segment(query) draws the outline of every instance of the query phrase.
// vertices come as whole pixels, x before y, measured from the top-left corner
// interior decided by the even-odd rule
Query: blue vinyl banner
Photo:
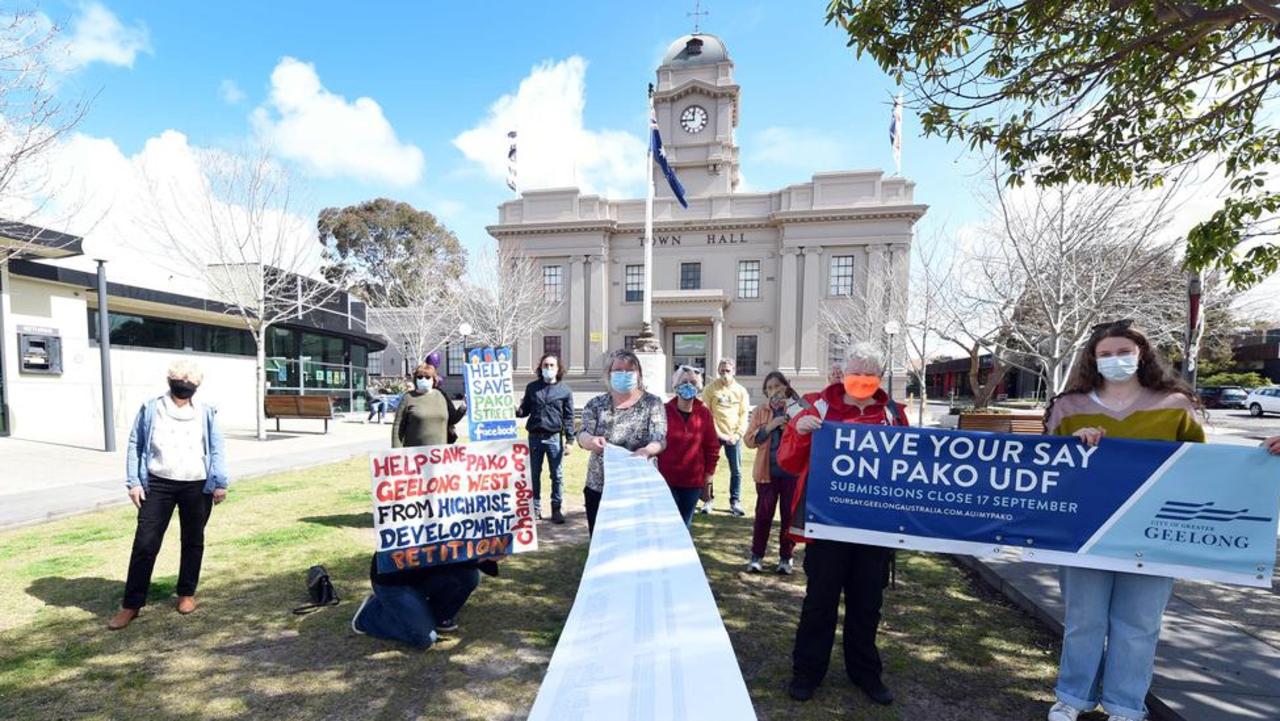
[[[1021,560],[1270,587],[1275,562],[1280,501],[1280,459],[1257,447],[1108,439],[1091,448],[1072,437],[1014,435],[827,422],[814,435],[804,505],[804,528],[806,537],[921,550],[985,556],[1016,550]]]
[[[464,368],[469,434],[470,442],[517,439],[516,405],[512,375],[511,349],[506,347],[494,348],[473,348],[468,354]]]

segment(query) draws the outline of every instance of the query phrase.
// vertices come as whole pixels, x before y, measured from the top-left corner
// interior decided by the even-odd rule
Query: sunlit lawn
[[[348,619],[365,592],[371,539],[366,462],[355,461],[243,482],[214,513],[208,528],[200,610],[188,617],[178,616],[171,605],[177,570],[178,524],[175,517],[157,568],[154,592],[140,619],[123,632],[107,632],[104,624],[119,604],[133,528],[132,508],[117,508],[0,535],[0,719],[440,719],[521,719],[530,707],[574,595],[587,549],[581,490],[586,454],[576,451],[567,465],[569,525],[542,525],[543,549],[504,562],[500,579],[485,578],[461,615],[462,633],[424,652],[352,634]],[[890,683],[901,702],[887,709],[870,706],[844,679],[838,640],[828,680],[813,702],[796,705],[783,692],[805,576],[746,575],[751,522],[719,512],[695,521],[696,539],[760,719],[1041,719],[1050,700],[1057,653],[1054,639],[1017,611],[979,587],[945,557],[913,554],[902,557],[897,588],[888,592],[882,638]],[[328,566],[343,604],[303,618],[289,612],[304,599],[304,572],[315,562]],[[721,511],[727,507],[727,472],[722,467],[717,485]],[[776,563],[776,528],[768,561]],[[748,482],[745,495],[749,509],[755,497]]]

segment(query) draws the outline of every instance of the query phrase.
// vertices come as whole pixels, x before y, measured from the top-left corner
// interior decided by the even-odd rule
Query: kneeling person
[[[438,640],[439,634],[457,631],[456,617],[479,582],[480,570],[490,575],[498,575],[495,561],[469,561],[390,573],[378,573],[376,555],[371,562],[370,575],[373,593],[362,602],[352,619],[351,626],[356,633],[398,641],[422,648],[428,648]]]

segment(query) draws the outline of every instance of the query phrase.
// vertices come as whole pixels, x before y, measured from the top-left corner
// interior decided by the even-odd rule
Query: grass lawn
[[[133,508],[106,510],[0,535],[0,719],[381,719],[522,719],[530,707],[572,602],[587,549],[581,491],[586,456],[579,449],[566,462],[568,525],[541,525],[543,549],[504,561],[500,579],[485,578],[460,617],[461,633],[424,652],[353,634],[348,620],[366,591],[370,543],[367,462],[361,460],[245,481],[215,510],[208,526],[199,611],[183,618],[172,609],[177,568],[178,522],[174,519],[158,562],[150,604],[128,630],[108,633],[104,625],[120,601],[134,523]],[[695,538],[760,719],[1019,720],[1044,718],[1056,671],[1057,641],[1018,611],[991,595],[943,556],[905,553],[900,559],[898,587],[887,592],[881,645],[898,705],[875,708],[844,680],[838,638],[830,674],[813,702],[798,705],[785,696],[793,635],[804,588],[803,572],[790,577],[745,574],[751,522],[718,512],[695,520]],[[289,611],[305,600],[304,573],[315,562],[328,567],[343,604],[302,618]],[[722,464],[717,483],[722,511],[727,504],[727,473]],[[776,524],[768,561],[776,563]],[[747,482],[745,503],[752,508],[754,491]]]

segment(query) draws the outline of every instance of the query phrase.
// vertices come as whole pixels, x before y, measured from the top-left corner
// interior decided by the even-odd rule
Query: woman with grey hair
[[[720,444],[714,421],[708,408],[698,397],[703,389],[702,371],[694,366],[682,365],[673,374],[671,381],[675,395],[666,403],[667,447],[658,455],[658,468],[668,485],[679,512],[687,527],[691,527],[698,500],[703,498],[718,463]]]
[[[169,392],[142,404],[134,423],[127,446],[126,473],[128,496],[139,511],[121,610],[109,621],[108,628],[116,631],[129,625],[145,604],[156,559],[175,507],[178,511],[181,530],[180,566],[176,591],[178,613],[189,614],[196,609],[195,594],[201,570],[205,527],[213,506],[226,499],[228,482],[225,464],[223,436],[217,425],[215,407],[193,399],[204,375],[193,361],[179,359],[170,366],[167,377]]]
[[[583,409],[581,430],[578,436],[578,444],[590,453],[584,498],[590,534],[593,530],[605,484],[603,454],[606,446],[612,444],[631,450],[635,456],[652,459],[662,451],[666,444],[667,418],[661,399],[644,390],[642,371],[638,357],[630,351],[620,350],[610,354],[606,363],[608,391],[590,400]]]
[[[884,358],[873,345],[858,342],[846,351],[841,383],[828,386],[810,408],[802,411],[786,426],[776,457],[783,470],[797,476],[791,537],[807,546],[804,561],[807,583],[793,651],[793,675],[789,687],[790,696],[801,701],[810,699],[826,675],[835,635],[841,595],[844,599],[843,655],[847,677],[877,704],[891,704],[894,695],[882,680],[883,669],[876,642],[891,553],[890,549],[855,543],[808,539],[803,536],[805,514],[805,494],[813,432],[827,422],[906,426],[908,422],[904,411],[879,387],[885,368]]]

